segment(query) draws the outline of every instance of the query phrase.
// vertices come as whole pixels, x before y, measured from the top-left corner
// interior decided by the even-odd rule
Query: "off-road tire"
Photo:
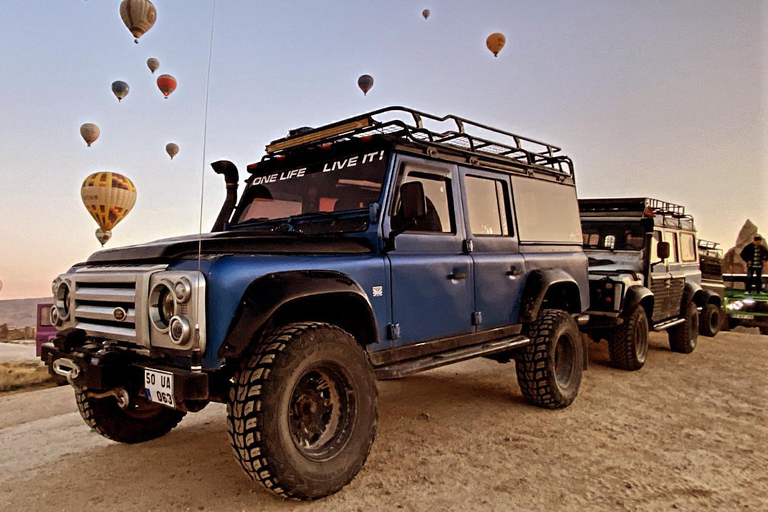
[[[685,321],[681,324],[675,326],[668,329],[668,337],[671,350],[680,353],[690,353],[694,351],[697,345],[699,316],[695,303],[691,302],[687,307],[685,314]]]
[[[648,350],[649,326],[647,315],[645,309],[638,305],[626,319],[623,324],[617,327],[611,334],[608,341],[609,345],[609,352],[611,364],[616,368],[629,371],[636,371],[642,368],[646,360]]]
[[[228,401],[228,431],[235,456],[247,475],[273,493],[284,498],[311,500],[334,494],[352,480],[364,464],[375,438],[377,422],[377,392],[374,373],[367,354],[351,334],[333,325],[317,322],[292,323],[265,336],[252,356],[245,360],[234,377]],[[324,410],[319,420],[324,425],[306,425],[300,421],[315,422],[316,409]],[[316,375],[326,375],[315,386],[306,387],[306,381]],[[317,443],[305,438],[312,435],[318,435]]]
[[[518,382],[525,399],[532,404],[543,408],[558,409],[570,405],[578,394],[582,375],[583,363],[583,343],[577,326],[570,314],[564,311],[549,309],[541,312],[537,320],[529,325],[527,332],[532,342],[523,348],[516,356],[516,370]]]
[[[709,337],[713,337],[717,335],[723,322],[723,313],[719,307],[715,304],[710,303],[704,306],[700,315],[699,322],[699,334]]]
[[[158,404],[153,404],[141,398],[135,398],[126,410],[119,407],[115,397],[97,398],[89,397],[87,388],[81,387],[75,387],[75,397],[80,414],[88,425],[102,436],[114,441],[130,444],[139,443],[158,438],[166,434],[176,427],[185,415],[182,411],[174,410]]]

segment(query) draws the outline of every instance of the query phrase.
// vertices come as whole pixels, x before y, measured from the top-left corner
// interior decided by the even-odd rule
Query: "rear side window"
[[[453,202],[451,192],[451,181],[448,177],[437,174],[413,171],[406,169],[407,174],[400,183],[406,183],[418,181],[422,183],[426,200],[426,214],[424,219],[419,219],[414,225],[407,227],[404,232],[438,233],[454,233],[454,218],[452,206]],[[392,229],[400,230],[403,223],[402,214],[402,205],[398,196],[392,220]]]
[[[696,262],[696,253],[695,240],[693,235],[689,233],[680,233],[680,244],[681,258],[683,262]]]
[[[50,319],[51,306],[44,306],[40,308],[39,326],[45,327],[52,326]]]
[[[464,181],[470,230],[473,235],[484,236],[510,236],[509,208],[505,183],[499,180],[470,176],[465,176]]]
[[[512,176],[512,189],[517,225],[517,237],[522,243],[529,242],[534,243],[538,242],[572,244],[578,245],[582,243],[582,233],[575,187],[554,182],[524,177]]]

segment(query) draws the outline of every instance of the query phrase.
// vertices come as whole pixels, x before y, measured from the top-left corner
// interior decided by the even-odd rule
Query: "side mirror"
[[[400,188],[400,197],[403,209],[403,219],[407,221],[419,219],[423,218],[426,214],[426,199],[423,188],[423,185],[420,181],[404,183]]]
[[[657,257],[662,260],[666,260],[670,255],[670,242],[659,242],[657,248]]]

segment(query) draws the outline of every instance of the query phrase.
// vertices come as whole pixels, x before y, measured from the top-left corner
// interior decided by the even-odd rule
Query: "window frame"
[[[666,260],[669,265],[669,263],[676,264],[681,262],[679,253],[678,248],[679,244],[676,232],[667,230],[662,230],[662,241],[668,242],[672,241],[670,244],[670,257]]]
[[[497,177],[482,175],[471,173],[465,173],[460,177],[462,189],[464,197],[464,206],[466,210],[466,214],[467,230],[468,236],[484,238],[515,238],[515,232],[512,214],[511,196],[508,179],[502,176]],[[500,229],[504,227],[501,223],[503,213],[506,224],[507,233],[494,234],[480,233],[475,233],[472,229],[472,220],[467,189],[467,179],[476,179],[494,182],[494,190],[496,194],[496,201],[499,208],[499,225]],[[498,197],[500,192],[503,197]],[[501,191],[499,191],[499,184],[501,187]]]
[[[692,233],[685,232],[681,232],[678,238],[678,242],[680,246],[680,261],[683,263],[695,263],[698,259],[698,253],[695,235]],[[682,243],[683,237],[688,237],[691,241],[692,252],[693,256],[692,259],[685,259],[683,256],[683,245]]]
[[[408,230],[403,231],[400,235],[421,235],[444,236],[455,236],[458,232],[458,227],[453,186],[453,177],[450,169],[421,167],[419,164],[406,161],[402,163],[398,172],[393,197],[389,209],[390,225],[395,216],[399,205],[400,197],[400,189],[406,178],[412,174],[424,176],[435,181],[444,180],[444,184],[446,191],[446,196],[450,226],[450,231],[430,231]]]

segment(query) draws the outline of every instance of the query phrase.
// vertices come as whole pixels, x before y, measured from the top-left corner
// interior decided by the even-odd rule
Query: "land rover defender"
[[[590,300],[589,321],[581,328],[596,341],[608,339],[611,363],[618,368],[631,371],[638,370],[644,365],[647,355],[649,330],[667,331],[671,350],[688,354],[695,349],[699,332],[699,312],[722,307],[722,298],[716,294],[702,289],[695,230],[692,216],[686,214],[683,206],[649,198],[618,198],[614,199],[579,199],[584,248],[589,258]]]
[[[480,356],[514,364],[522,394],[530,403],[547,408],[566,407],[576,398],[587,356],[577,325],[590,300],[572,162],[555,146],[450,115],[442,118],[401,107],[390,107],[313,129],[305,127],[269,144],[261,161],[248,166],[249,178],[238,202],[238,169],[229,161],[211,164],[227,183],[227,197],[211,233],[100,251],[54,280],[52,320],[60,333],[43,347],[43,360],[73,384],[80,412],[88,425],[107,438],[132,444],[167,434],[187,412],[198,411],[211,401],[227,403],[229,436],[237,460],[248,476],[279,496],[311,500],[337,491],[352,479],[364,463],[375,438],[377,418],[376,378],[395,378]]]

